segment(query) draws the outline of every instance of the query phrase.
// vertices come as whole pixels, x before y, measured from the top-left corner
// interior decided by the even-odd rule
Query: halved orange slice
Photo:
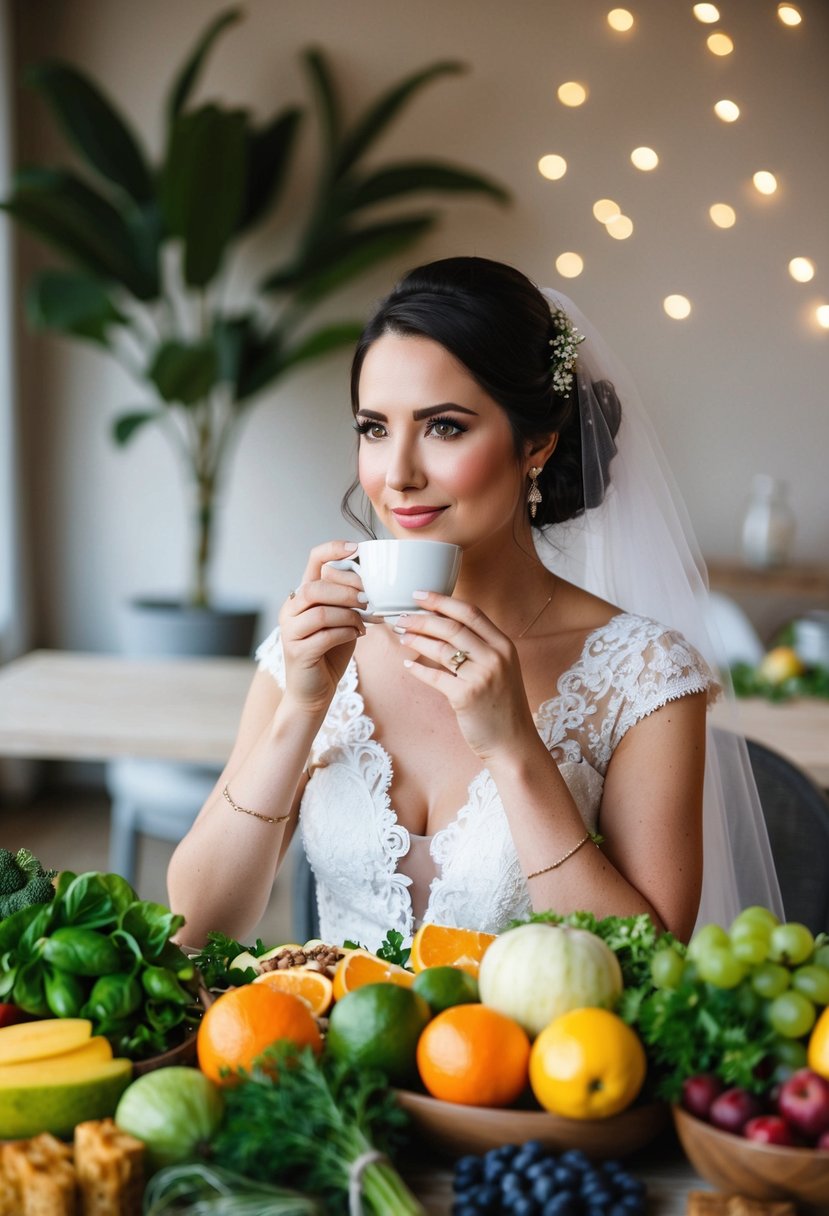
[[[290,993],[301,998],[308,1006],[315,1016],[322,1016],[329,1010],[334,998],[334,988],[330,978],[320,972],[300,967],[281,970],[273,970],[262,973],[253,980],[253,984],[263,984],[278,991]]]
[[[386,961],[363,949],[356,949],[349,952],[337,965],[333,980],[333,992],[335,1000],[339,1000],[349,992],[368,984],[379,983],[390,983],[409,988],[414,981],[414,974],[402,967]]]
[[[455,966],[477,977],[481,959],[496,935],[485,932],[428,923],[418,929],[413,939],[409,962],[416,974],[435,966]]]

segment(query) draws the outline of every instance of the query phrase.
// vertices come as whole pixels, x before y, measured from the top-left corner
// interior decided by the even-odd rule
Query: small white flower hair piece
[[[573,370],[576,363],[579,344],[584,341],[585,335],[579,332],[561,308],[551,308],[551,318],[557,335],[549,340],[554,390],[560,395],[567,398],[573,383]]]

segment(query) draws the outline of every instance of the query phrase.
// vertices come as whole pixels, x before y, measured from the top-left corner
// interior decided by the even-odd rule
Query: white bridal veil
[[[535,541],[540,557],[552,571],[630,612],[646,615],[682,632],[717,671],[713,618],[709,605],[706,571],[681,497],[630,376],[577,307],[563,294],[542,288],[552,309],[562,309],[585,340],[578,347],[575,379],[581,426],[586,511],[578,519],[548,529]],[[719,675],[734,712],[733,732],[708,729],[704,800],[704,875],[698,925],[713,921],[727,926],[740,909],[754,903],[769,907],[782,917],[782,903],[762,813],[743,738],[739,734],[727,672]],[[621,422],[616,435],[608,421],[603,382],[610,382],[621,405]]]

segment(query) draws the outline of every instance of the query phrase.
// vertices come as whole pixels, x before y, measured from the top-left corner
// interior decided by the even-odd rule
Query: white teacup
[[[367,614],[379,616],[391,616],[414,610],[422,610],[422,605],[412,597],[415,591],[433,591],[448,595],[454,590],[460,568],[462,551],[459,545],[427,540],[380,539],[358,543],[356,558],[334,561],[326,564],[335,568],[352,570],[359,575],[368,599]]]

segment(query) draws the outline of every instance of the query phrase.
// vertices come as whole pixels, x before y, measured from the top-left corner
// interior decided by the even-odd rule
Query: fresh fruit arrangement
[[[640,1002],[638,1025],[650,1057],[660,1071],[660,1090],[666,1098],[679,1101],[689,1113],[720,1128],[769,1145],[829,1148],[829,970],[829,941],[824,934],[816,939],[805,925],[781,922],[765,908],[748,908],[740,913],[728,929],[711,923],[695,933],[684,958],[672,949],[656,954],[652,966],[656,990]]]
[[[739,696],[761,696],[773,701],[782,701],[799,696],[829,697],[829,669],[822,665],[805,663],[797,651],[789,644],[778,644],[771,647],[756,666],[742,662],[733,665],[731,671],[735,693]]]

